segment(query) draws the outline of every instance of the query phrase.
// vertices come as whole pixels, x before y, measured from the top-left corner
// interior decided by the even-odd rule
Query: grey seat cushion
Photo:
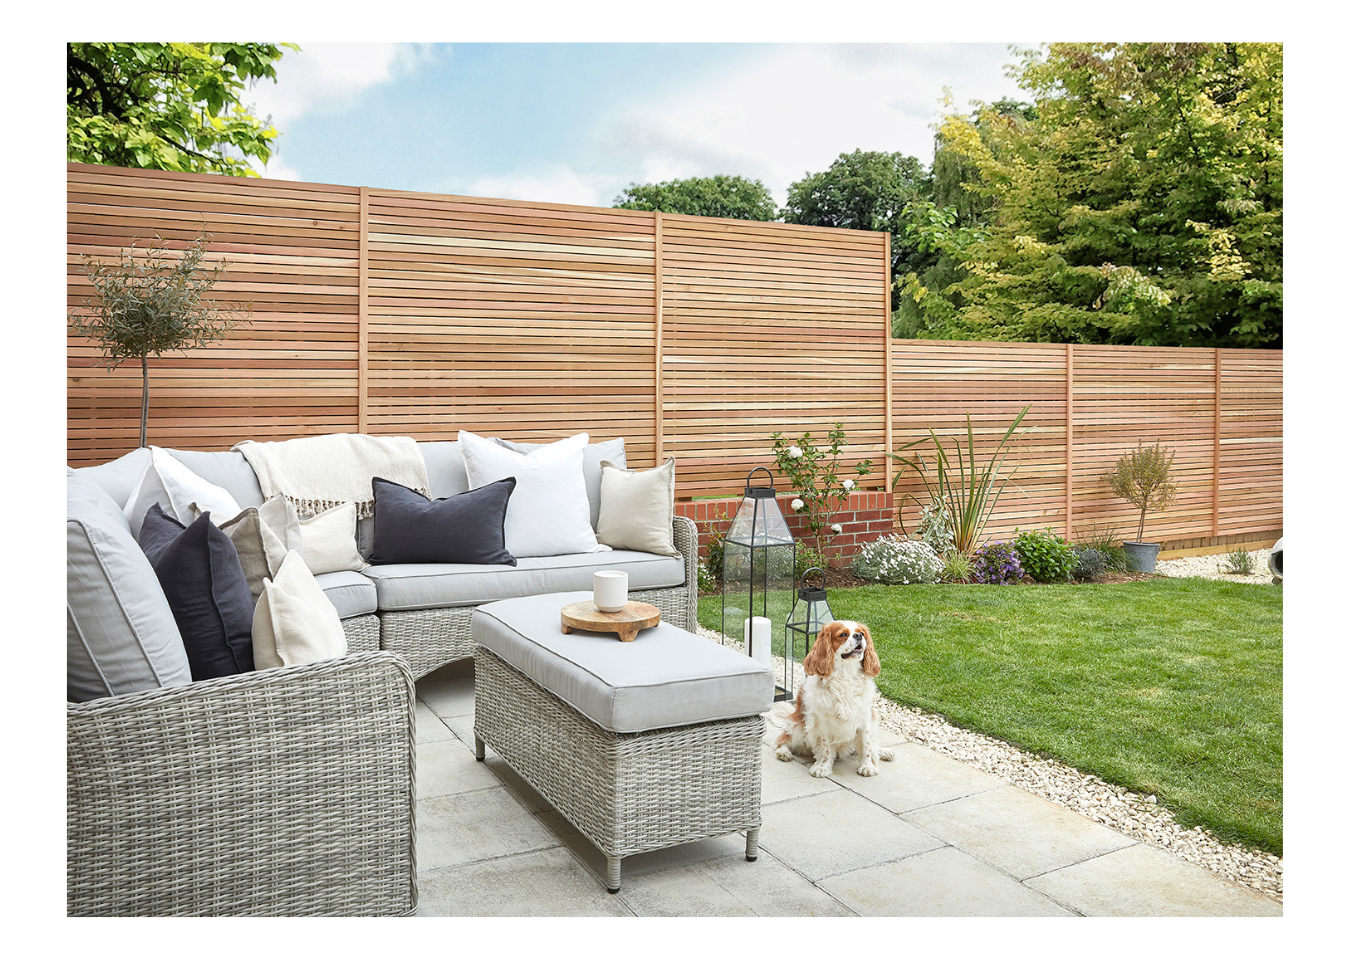
[[[770,668],[731,648],[664,623],[641,632],[633,642],[620,642],[615,635],[577,631],[562,634],[559,610],[568,603],[590,598],[588,591],[503,600],[481,606],[473,614],[471,629],[473,640],[607,730],[627,733],[756,715],[770,709],[775,685]]]
[[[666,557],[632,551],[614,551],[600,554],[578,554],[549,557],[518,558],[517,566],[461,564],[400,564],[368,566],[361,572],[375,584],[380,611],[410,610],[471,605],[497,600],[564,591],[591,589],[593,572],[614,568],[629,573],[629,591],[675,587],[684,583],[684,562],[682,557]]]
[[[373,613],[377,611],[377,592],[374,583],[358,571],[345,570],[315,575],[315,580],[336,609],[339,617],[344,618]]]
[[[67,700],[75,702],[190,683],[191,673],[182,638],[160,582],[143,551],[132,536],[125,515],[105,489],[83,477],[67,475]]]

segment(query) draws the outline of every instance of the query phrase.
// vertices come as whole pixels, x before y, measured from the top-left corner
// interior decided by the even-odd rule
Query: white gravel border
[[[1133,793],[1060,762],[1031,755],[1001,740],[954,726],[940,717],[877,698],[880,723],[901,736],[1002,779],[1025,790],[1143,842],[1150,843],[1283,903],[1282,857],[1220,841],[1202,827],[1183,828],[1156,797]],[[1225,554],[1158,561],[1157,572],[1170,577],[1196,576],[1241,582],[1270,584],[1272,579],[1266,565],[1270,550],[1253,551],[1257,572],[1250,577],[1223,573]],[[699,635],[725,643],[720,633],[699,627]],[[783,659],[775,657],[775,675],[782,677]],[[794,684],[801,683],[801,667],[797,663]]]

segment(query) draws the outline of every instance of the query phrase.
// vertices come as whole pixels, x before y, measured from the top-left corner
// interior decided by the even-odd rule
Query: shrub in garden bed
[[[1077,546],[1073,548],[1075,559],[1075,563],[1072,578],[1079,581],[1092,581],[1098,579],[1109,567],[1109,558],[1106,553],[1094,547]]]
[[[1014,541],[1014,547],[1024,573],[1040,583],[1064,582],[1070,579],[1076,565],[1076,559],[1072,546],[1065,540],[1047,530],[1043,532],[1029,531],[1018,533]]]
[[[927,544],[892,534],[865,544],[856,551],[852,564],[852,572],[861,579],[890,584],[937,583],[945,567],[942,558]]]
[[[970,577],[973,582],[985,584],[1003,584],[1019,582],[1025,575],[1014,546],[1005,542],[989,543],[975,552],[971,566]]]

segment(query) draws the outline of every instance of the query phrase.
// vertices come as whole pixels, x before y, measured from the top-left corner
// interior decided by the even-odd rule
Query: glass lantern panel
[[[795,546],[792,542],[752,546],[731,541],[728,537],[723,544],[723,633],[733,641],[743,641],[747,622],[753,617],[769,618],[774,655],[783,656],[783,628],[789,617],[795,596],[794,581]]]
[[[742,544],[769,545],[791,544],[794,540],[775,498],[770,497],[758,498],[745,496],[725,537],[725,541],[735,541]]]

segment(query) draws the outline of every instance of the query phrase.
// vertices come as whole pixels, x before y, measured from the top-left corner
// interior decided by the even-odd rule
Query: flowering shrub
[[[987,584],[1005,584],[1019,581],[1025,575],[1013,544],[1004,542],[989,543],[975,552],[971,566],[970,577],[973,582]]]
[[[905,539],[893,534],[865,544],[858,549],[852,561],[853,574],[863,579],[889,584],[937,583],[943,569],[943,561],[931,547],[919,541]]]
[[[832,523],[833,516],[847,500],[857,481],[852,478],[839,479],[840,457],[845,441],[842,424],[836,424],[828,436],[828,446],[817,447],[807,431],[796,442],[790,442],[779,432],[773,433],[776,467],[798,495],[790,503],[791,511],[804,515],[810,538],[817,549],[825,549],[833,537],[842,531],[842,525]],[[871,472],[872,461],[868,459],[858,464],[855,470],[859,479]]]
[[[1016,552],[1024,572],[1038,582],[1061,582],[1070,579],[1074,569],[1076,559],[1071,545],[1064,539],[1047,530],[1043,532],[1032,531],[1018,532],[1014,542]]]

